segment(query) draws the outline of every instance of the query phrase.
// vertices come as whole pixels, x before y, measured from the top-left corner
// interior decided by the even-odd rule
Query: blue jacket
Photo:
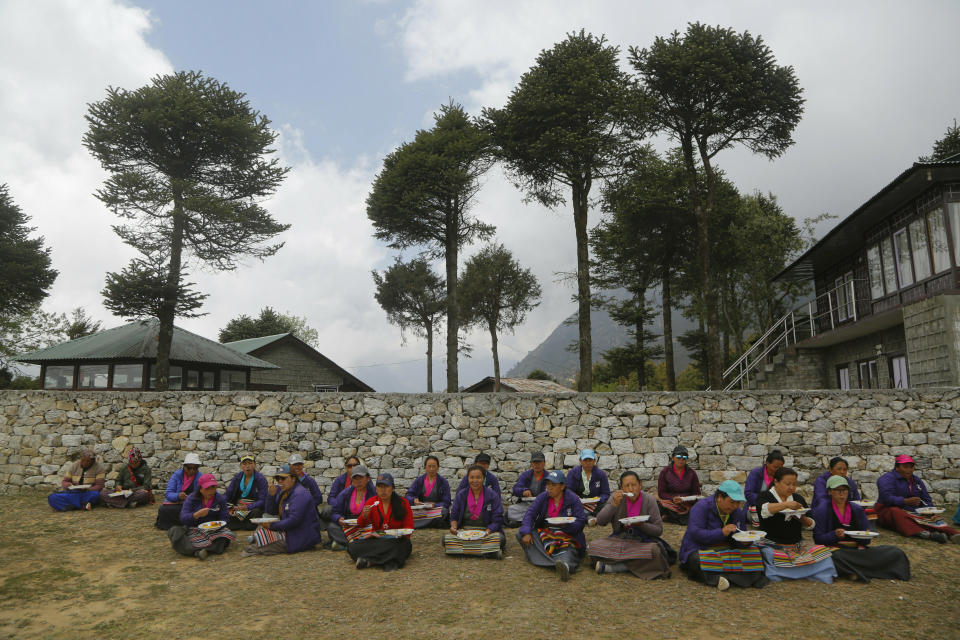
[[[503,509],[500,494],[489,487],[483,487],[483,501],[481,516],[487,529],[491,531],[501,531],[503,522]],[[457,522],[461,526],[467,512],[467,496],[470,490],[468,487],[457,492],[450,508],[449,518],[451,522]]]
[[[265,500],[268,495],[268,480],[259,472],[254,470],[252,481],[252,485],[246,499],[254,501],[248,510],[261,509],[265,509]],[[243,472],[241,471],[234,476],[230,482],[226,491],[227,501],[235,504],[242,498],[241,493],[241,482],[243,478]]]
[[[835,515],[832,508],[832,501],[827,500],[811,510],[816,524],[813,531],[814,543],[825,545],[835,545],[839,540],[835,534],[835,529],[840,527],[839,522],[835,522]],[[850,504],[851,512],[851,522],[849,527],[843,527],[853,531],[865,531],[869,529],[868,520],[863,508],[854,504]],[[870,540],[855,540],[859,545],[868,545]]]
[[[817,477],[814,482],[814,488],[813,497],[811,501],[811,509],[815,511],[822,501],[830,502],[830,498],[826,486],[826,482],[831,476],[830,471],[826,471]],[[855,482],[851,477],[847,476],[847,481],[849,485],[849,491],[848,500],[852,501],[857,500],[861,500],[861,495]]]
[[[590,484],[590,488],[583,487],[582,470],[582,466],[578,465],[568,471],[566,478],[566,488],[574,492],[579,497],[585,498],[592,497],[600,497],[600,504],[606,503],[610,495],[610,491],[607,474],[601,469],[595,466],[591,473]]]
[[[307,489],[314,501],[315,507],[323,503],[323,494],[315,480],[310,476],[304,472],[304,475],[298,479],[298,483],[306,489]]]
[[[586,552],[586,543],[583,531],[587,519],[585,511],[579,498],[570,489],[564,489],[561,510],[562,515],[576,518],[575,522],[556,527],[550,524],[551,528],[559,529],[572,536],[579,542],[581,556]],[[549,494],[545,492],[538,495],[535,500],[531,503],[524,516],[519,532],[521,536],[529,534],[535,535],[536,530],[547,526]]]
[[[716,507],[717,493],[710,498],[697,501],[689,513],[687,529],[683,537],[679,554],[679,561],[683,564],[691,554],[707,547],[733,544],[731,539],[723,535],[722,530],[724,524]],[[747,512],[745,507],[741,507],[729,515],[728,524],[735,524],[741,529],[746,529],[747,524]]]
[[[755,468],[749,472],[744,487],[744,492],[746,500],[746,506],[749,507],[755,506],[760,494],[769,489],[771,485],[764,486],[764,464],[759,467]]]
[[[893,469],[879,477],[877,481],[878,493],[878,502],[888,507],[898,507],[905,510],[912,511],[922,505],[907,506],[903,500],[908,497],[920,497],[927,506],[932,505],[932,500],[922,480],[915,475],[912,476],[913,484],[912,492],[908,481]]]
[[[294,553],[309,549],[322,541],[318,528],[319,521],[313,498],[308,490],[302,484],[295,484],[289,497],[284,501],[282,513],[277,514],[281,493],[279,489],[274,496],[268,496],[266,512],[280,517],[279,521],[270,524],[270,530],[286,532],[286,553]]]
[[[424,482],[426,475],[424,474],[415,479],[408,489],[405,497],[412,506],[415,499],[420,499],[422,503],[428,501],[444,508],[449,508],[451,505],[451,494],[448,481],[439,474],[437,474],[437,479],[432,492],[432,498],[424,495]]]
[[[528,490],[530,490],[530,485],[534,474],[533,469],[526,469],[519,477],[513,487],[512,492],[518,498],[523,497],[523,493]],[[545,469],[543,478],[541,480],[539,493],[546,491],[546,471]]]
[[[485,474],[485,481],[484,486],[487,487],[492,488],[498,495],[501,494],[501,488],[498,479],[493,473],[488,470]],[[457,492],[458,493],[466,487],[468,487],[468,480],[466,476],[464,476],[458,485]]]
[[[327,498],[328,504],[332,504],[339,494],[349,484],[347,481],[347,474],[343,473],[335,478],[330,488]]]
[[[184,526],[195,527],[205,522],[216,521],[229,521],[229,515],[226,497],[224,494],[216,493],[211,507],[211,511],[205,516],[196,520],[192,514],[201,509],[202,495],[196,491],[189,494],[185,500],[181,509],[180,520]]]
[[[180,502],[179,495],[183,490],[183,481],[184,469],[182,467],[174,472],[167,484],[165,495],[165,499],[167,503],[175,503]],[[198,469],[186,493],[192,493],[196,488],[196,483],[201,475]]]
[[[354,487],[350,485],[340,492],[331,506],[331,522],[337,523],[340,518],[352,519],[356,516],[350,512],[349,505],[355,491]],[[376,488],[371,481],[367,487],[365,495],[365,501],[376,494]]]

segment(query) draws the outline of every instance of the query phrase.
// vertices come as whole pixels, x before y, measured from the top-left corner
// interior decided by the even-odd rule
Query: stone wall
[[[325,490],[342,468],[345,455],[358,454],[373,471],[390,471],[404,488],[420,471],[426,454],[440,457],[442,474],[457,482],[466,464],[481,450],[493,455],[493,468],[508,491],[534,451],[545,451],[548,468],[576,465],[576,451],[589,446],[599,452],[599,465],[615,479],[622,470],[635,469],[650,490],[675,444],[686,445],[707,492],[727,477],[742,482],[768,451],[779,447],[804,482],[822,470],[830,456],[843,455],[868,496],[875,496],[875,478],[892,467],[893,454],[912,453],[938,501],[956,501],[960,479],[960,389],[913,391],[785,391],[561,394],[310,394],[254,392],[180,392],[152,393],[20,391],[0,391],[0,492],[15,492],[24,487],[49,487],[58,483],[64,466],[84,446],[92,446],[116,474],[130,445],[139,447],[154,470],[155,485],[161,488],[188,451],[200,453],[204,469],[226,480],[238,470],[238,454],[251,451],[268,474],[296,451],[308,459],[307,468]]]
[[[957,343],[960,338],[960,296],[950,295],[939,295],[905,306],[903,310],[910,384],[916,386],[955,385],[960,378],[960,347]]]

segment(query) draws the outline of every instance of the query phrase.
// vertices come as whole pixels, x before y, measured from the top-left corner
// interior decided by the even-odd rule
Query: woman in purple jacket
[[[350,484],[352,469],[362,463],[357,456],[349,456],[344,463],[345,471],[334,479],[327,495],[326,503],[318,508],[320,523],[320,529],[326,531],[331,520],[333,504],[341,492]],[[371,479],[371,488],[375,489]]]
[[[527,511],[516,537],[522,545],[527,559],[536,566],[555,568],[561,581],[565,581],[576,571],[581,559],[586,553],[586,542],[583,532],[587,517],[582,504],[577,495],[566,487],[566,479],[561,471],[553,470],[546,476],[547,492],[539,494]],[[571,519],[571,522],[549,522],[555,518]]]
[[[451,498],[450,489],[448,481],[438,473],[439,467],[439,459],[435,456],[431,455],[426,458],[424,465],[425,473],[414,480],[408,489],[405,496],[413,511],[414,521],[414,527],[418,529],[436,526],[441,526],[448,521]]]
[[[911,456],[903,454],[896,457],[894,469],[880,476],[877,481],[878,497],[876,508],[879,523],[884,527],[895,530],[905,536],[935,541],[942,543],[951,542],[960,544],[960,531],[950,527],[938,517],[933,517],[917,512],[918,508],[932,506],[932,500],[924,483],[920,478],[914,475],[915,461]]]
[[[243,553],[244,557],[251,555],[272,555],[284,553],[294,553],[310,549],[321,542],[321,537],[317,527],[318,519],[313,498],[308,489],[298,482],[288,465],[283,465],[275,476],[275,481],[280,489],[266,499],[266,510],[268,514],[279,516],[279,521],[262,523],[252,537],[248,538],[249,543]]]
[[[712,497],[698,501],[690,511],[688,527],[683,537],[678,560],[690,579],[701,581],[722,591],[731,585],[760,588],[768,582],[764,575],[762,558],[759,549],[735,541],[732,537],[739,530],[746,529],[747,511],[742,507],[745,497],[742,489],[734,480],[725,480]]]
[[[368,469],[362,465],[356,465],[351,472],[351,484],[341,491],[334,502],[332,508],[331,522],[328,526],[328,534],[330,541],[330,548],[335,551],[346,550],[349,540],[344,529],[356,524],[365,502],[376,494],[376,489],[371,481]]]
[[[253,518],[258,518],[263,515],[268,491],[268,481],[256,468],[255,460],[252,455],[244,455],[240,460],[241,471],[233,477],[226,491],[226,499],[230,507],[229,513],[230,517],[228,525],[232,530],[255,530],[257,526],[249,521]]]
[[[687,525],[689,511],[695,500],[683,500],[687,498],[700,496],[701,490],[700,482],[696,472],[688,466],[689,454],[687,448],[677,445],[671,454],[671,463],[664,467],[659,474],[657,484],[659,509],[660,513],[667,521],[682,525]]]
[[[769,489],[773,484],[774,475],[785,463],[784,457],[780,450],[772,450],[766,457],[764,464],[751,470],[747,477],[743,490],[746,500],[749,518],[754,526],[759,525],[759,518],[755,505],[760,494]]]
[[[203,561],[209,554],[222,554],[236,537],[225,524],[229,514],[225,495],[217,493],[217,479],[211,474],[201,474],[196,483],[197,489],[186,498],[182,507],[180,517],[181,525],[170,527],[167,533],[174,550],[183,555],[194,556]],[[223,525],[211,530],[199,526],[210,522],[219,522]]]
[[[500,494],[490,487],[485,485],[485,470],[479,465],[472,465],[467,472],[468,486],[458,491],[450,509],[450,533],[444,535],[442,542],[445,552],[449,555],[471,555],[501,559],[507,541],[503,530],[503,510]],[[465,539],[461,531],[473,530],[482,531],[486,535],[472,539]]]

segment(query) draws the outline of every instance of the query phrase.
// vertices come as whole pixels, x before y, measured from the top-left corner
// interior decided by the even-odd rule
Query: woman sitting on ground
[[[332,509],[332,521],[328,526],[328,534],[330,541],[330,548],[334,550],[345,550],[351,537],[359,533],[358,525],[356,521],[361,513],[364,505],[370,498],[376,495],[376,489],[370,481],[369,472],[364,465],[356,465],[351,472],[352,484],[341,491],[334,503]]]
[[[914,475],[915,462],[910,455],[900,455],[896,457],[894,470],[884,474],[877,479],[878,499],[876,506],[879,524],[885,527],[897,531],[903,535],[944,543],[949,542],[960,543],[960,532],[950,526],[937,515],[924,515],[916,512],[918,508],[932,506],[932,500],[924,483],[920,478]]]
[[[642,492],[639,476],[633,471],[626,471],[619,478],[620,489],[611,494],[610,499],[597,515],[597,526],[611,525],[614,533],[609,537],[591,541],[588,546],[588,554],[596,563],[597,574],[630,572],[643,579],[669,578],[671,574],[669,564],[676,560],[676,554],[662,538],[663,526],[656,500],[653,495]],[[625,524],[620,520],[646,515],[647,521]]]
[[[226,525],[228,514],[228,506],[225,496],[217,492],[218,480],[211,474],[202,474],[197,481],[197,489],[186,498],[182,507],[180,518],[181,524],[168,529],[168,536],[175,551],[183,555],[196,557],[202,561],[210,554],[222,554],[236,537]],[[216,521],[224,522],[224,526],[214,529],[201,528],[202,524]]]
[[[355,456],[350,456],[344,461],[345,472],[334,478],[327,497],[326,503],[318,508],[321,530],[327,530],[328,526],[331,521],[333,505],[339,495],[347,486],[351,484],[351,474],[354,467],[361,464],[360,460]],[[371,489],[376,490],[371,485]]]
[[[798,510],[807,509],[807,504],[803,497],[796,493],[798,475],[792,468],[782,467],[775,473],[773,486],[760,494],[756,505],[760,520],[760,527],[766,534],[766,538],[775,543],[761,548],[768,580],[775,582],[787,579],[804,579],[829,583],[837,576],[830,550],[821,545],[809,547],[802,545],[802,529],[813,530],[816,521],[805,513],[790,513]]]
[[[756,503],[760,494],[767,490],[773,485],[775,472],[785,465],[785,459],[780,450],[773,450],[766,457],[764,464],[751,470],[747,477],[743,490],[746,498],[748,513],[752,524],[758,525],[759,519],[756,509]]]
[[[80,451],[80,458],[68,466],[61,483],[61,490],[48,496],[48,503],[55,511],[82,510],[90,510],[100,501],[101,491],[104,487],[107,468],[96,460],[93,449],[86,448]]]
[[[257,469],[253,455],[244,455],[240,462],[241,471],[234,476],[228,486],[226,493],[227,502],[231,505],[229,513],[229,527],[233,530],[254,530],[257,526],[249,521],[253,518],[258,518],[263,515],[268,494],[268,481]]]
[[[264,501],[266,513],[281,518],[276,522],[261,523],[252,536],[247,539],[249,543],[243,552],[244,557],[252,555],[273,555],[285,553],[294,553],[310,549],[321,542],[321,536],[317,527],[318,519],[313,498],[308,489],[299,483],[289,466],[284,464],[274,477],[276,490],[273,495],[269,495],[269,490],[264,491],[265,497]]]
[[[128,457],[128,463],[121,470],[114,490],[102,489],[100,496],[102,502],[108,506],[116,508],[136,507],[142,504],[154,504],[154,499],[151,487],[152,476],[151,469],[143,459],[141,451],[135,447],[130,450]],[[121,495],[111,495],[121,492]]]
[[[412,552],[410,534],[414,528],[413,517],[409,502],[394,491],[395,487],[392,475],[385,473],[379,475],[376,482],[376,496],[369,499],[364,505],[358,520],[358,527],[372,527],[372,534],[350,542],[347,546],[347,550],[359,570],[371,566],[380,566],[383,571],[391,571],[403,567]]]
[[[182,467],[173,473],[166,487],[164,503],[159,507],[155,524],[158,529],[167,530],[180,524],[180,515],[184,502],[188,496],[196,490],[196,482],[199,475],[200,459],[197,453],[188,453],[185,457]]]
[[[688,466],[689,452],[684,446],[676,446],[671,454],[671,463],[664,467],[659,474],[657,484],[659,509],[660,513],[667,521],[682,525],[687,525],[689,511],[696,500],[686,501],[682,498],[701,495],[700,481],[696,472]]]
[[[910,563],[904,552],[897,547],[888,545],[870,546],[871,539],[862,537],[850,538],[848,532],[868,532],[868,521],[864,509],[848,500],[850,490],[849,480],[841,475],[833,475],[825,482],[829,498],[813,510],[816,523],[813,535],[815,543],[835,547],[832,556],[838,574],[868,582],[873,578],[905,580],[910,580]]]
[[[439,475],[439,460],[436,456],[430,455],[425,459],[424,466],[425,473],[414,480],[406,492],[406,500],[413,506],[414,526],[417,529],[439,526],[448,521],[451,499],[449,483],[443,476]]]
[[[469,555],[502,558],[502,552],[505,547],[506,539],[502,530],[503,520],[503,509],[500,495],[490,487],[484,486],[485,472],[481,465],[472,465],[467,472],[468,485],[457,493],[450,510],[450,533],[444,535],[442,542],[445,552],[450,555]],[[460,531],[474,530],[481,531],[485,534],[474,539],[466,539],[460,535]]]
[[[594,515],[604,506],[610,495],[610,489],[607,475],[603,470],[596,466],[597,454],[593,449],[584,449],[580,455],[580,465],[575,466],[568,471],[565,479],[566,487],[580,499],[596,499],[581,504],[591,520],[590,524],[594,524]]]
[[[811,502],[811,509],[816,512],[822,503],[830,502],[830,496],[828,495],[827,482],[831,477],[842,477],[846,479],[848,483],[849,489],[848,499],[851,501],[857,501],[861,500],[861,494],[855,481],[848,476],[849,464],[843,457],[835,457],[829,460],[828,470],[822,473],[815,479],[813,496]]]
[[[539,495],[527,510],[517,536],[518,541],[522,544],[528,561],[537,566],[555,568],[561,581],[566,581],[576,570],[586,551],[586,542],[583,532],[587,517],[582,504],[576,494],[567,488],[566,479],[562,472],[555,470],[548,473],[546,492]],[[562,523],[551,523],[547,520],[557,517],[570,518],[572,522]]]
[[[545,455],[541,452],[534,452],[531,456],[530,468],[521,473],[513,487],[512,492],[518,502],[507,507],[505,515],[505,525],[509,527],[519,527],[526,512],[534,498],[546,490],[546,484]]]
[[[732,536],[738,531],[746,528],[747,512],[743,505],[745,498],[742,488],[733,480],[725,480],[712,497],[698,501],[690,511],[688,526],[682,540],[679,558],[681,565],[690,579],[701,581],[724,592],[730,585],[759,588],[767,584],[763,569],[763,562],[759,549],[751,544],[736,542]]]

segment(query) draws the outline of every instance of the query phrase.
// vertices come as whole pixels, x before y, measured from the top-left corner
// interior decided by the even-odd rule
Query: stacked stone
[[[442,474],[456,482],[477,453],[488,452],[507,492],[536,450],[544,452],[548,467],[565,469],[577,464],[577,451],[588,447],[597,450],[599,466],[610,473],[612,482],[626,469],[636,470],[649,490],[676,444],[686,445],[707,492],[727,478],[743,482],[748,471],[760,464],[768,451],[779,447],[803,483],[822,471],[830,457],[842,455],[849,460],[852,473],[869,497],[875,497],[875,478],[891,468],[894,454],[911,453],[937,501],[957,501],[960,464],[960,389],[914,391],[855,391],[623,393],[559,394],[407,394],[224,392],[172,392],[159,393],[0,391],[0,493],[16,492],[25,487],[51,487],[59,483],[65,464],[87,445],[113,468],[108,480],[116,478],[130,446],[139,447],[153,469],[159,489],[189,451],[200,454],[204,470],[226,480],[239,470],[238,455],[250,451],[269,475],[294,452],[304,456],[308,471],[325,490],[342,470],[344,458],[357,454],[374,472],[390,472],[403,487],[420,474],[426,455],[438,455]]]

